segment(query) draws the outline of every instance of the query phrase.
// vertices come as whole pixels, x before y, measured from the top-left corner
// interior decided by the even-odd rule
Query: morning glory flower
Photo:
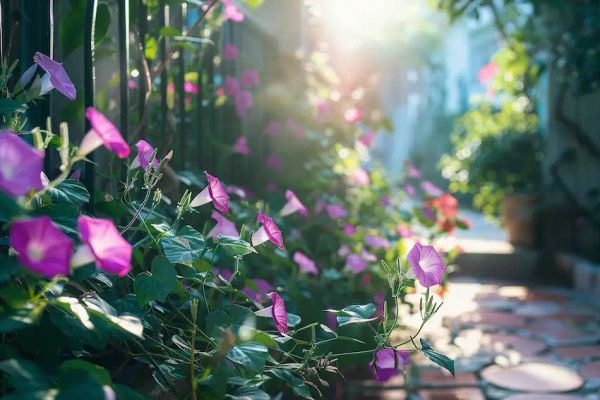
[[[409,177],[414,178],[420,178],[422,174],[420,170],[416,167],[412,161],[406,159],[405,164],[407,171]]]
[[[434,210],[428,205],[424,205],[422,209],[423,215],[427,218],[434,221],[436,220],[436,216]]]
[[[342,245],[341,245],[337,252],[340,257],[347,257],[351,252],[351,250],[348,245],[344,244]]]
[[[496,64],[492,62],[485,65],[479,70],[478,75],[478,80],[479,80],[481,84],[487,84],[493,80],[497,74],[498,72],[498,68]]]
[[[240,86],[239,82],[236,78],[228,76],[226,76],[224,86],[223,84],[224,94],[227,96],[236,96],[237,94],[240,90]]]
[[[195,94],[199,93],[199,86],[197,83],[187,80],[185,81],[184,82],[184,92],[189,93]]]
[[[443,191],[438,187],[436,185],[429,181],[425,180],[420,183],[421,188],[429,195],[434,196],[439,196],[443,194]]]
[[[55,225],[48,216],[40,216],[31,218],[14,220],[11,225],[10,230],[10,245],[17,253],[17,258],[19,262],[29,269],[41,274],[49,280],[57,275],[68,275],[70,271],[69,263],[73,246],[72,240]]]
[[[253,97],[251,92],[243,90],[240,90],[235,96],[235,107],[236,113],[240,118],[244,118],[247,112],[253,105]]]
[[[363,248],[360,252],[360,256],[365,260],[370,262],[374,262],[377,261],[377,257]]]
[[[219,235],[240,237],[240,235],[234,223],[215,211],[212,211],[211,217],[218,223],[209,232],[207,236],[216,239]]]
[[[405,238],[412,236],[412,232],[409,225],[400,223],[396,226],[396,230],[400,237]]]
[[[234,152],[239,154],[246,155],[250,154],[250,148],[248,147],[248,143],[246,137],[244,136],[240,136],[236,141],[233,148]]]
[[[415,275],[422,286],[429,287],[437,285],[442,283],[445,268],[445,264],[433,246],[416,243],[407,256],[407,258]]]
[[[290,190],[286,190],[285,194],[287,202],[281,210],[280,213],[281,216],[286,216],[298,212],[307,218],[308,214],[307,208],[303,204],[297,197],[294,192]]]
[[[44,187],[41,179],[44,156],[43,152],[31,146],[24,140],[17,135],[8,130],[0,130],[0,189],[12,196],[19,196],[27,194],[32,189],[40,190]]]
[[[347,257],[346,262],[346,268],[352,269],[351,270],[356,273],[359,273],[365,270],[368,266],[368,261],[364,259],[361,255],[357,254],[351,254]]]
[[[265,299],[264,293],[271,291],[273,289],[269,282],[259,278],[251,279],[257,287],[260,292],[256,292],[256,291],[248,287],[249,286],[244,287],[243,292],[255,301],[258,302],[263,302]],[[272,315],[267,315],[270,316]]]
[[[126,158],[130,153],[130,147],[124,140],[116,126],[104,115],[92,107],[87,107],[85,114],[90,123],[92,128],[83,138],[79,147],[79,155],[84,156],[90,153],[100,146],[103,145],[114,153],[120,158]]]
[[[242,76],[241,80],[243,85],[248,86],[258,86],[260,80],[258,71],[254,69],[250,69],[242,72]]]
[[[372,131],[368,131],[361,136],[359,140],[359,143],[363,145],[364,147],[369,148],[372,144],[376,136],[376,133]]]
[[[413,196],[416,194],[416,190],[415,188],[412,184],[408,183],[407,182],[404,186],[404,189],[408,195],[412,197]]]
[[[226,191],[221,184],[218,178],[211,175],[206,171],[204,171],[208,181],[208,185],[190,202],[190,207],[199,207],[212,201],[215,208],[222,213],[227,213],[229,210],[229,197]]]
[[[294,255],[293,259],[299,266],[302,271],[306,273],[311,274],[318,275],[318,270],[314,261],[298,250]]]
[[[346,223],[343,228],[343,230],[344,234],[348,236],[352,236],[356,231],[355,227],[351,224],[350,223]]]
[[[410,356],[410,352],[405,350],[397,350],[391,347],[387,347],[378,350],[375,355],[374,360],[369,363],[369,367],[373,374],[375,380],[383,382],[388,380],[392,377],[399,374],[408,364]]]
[[[326,207],[327,214],[333,219],[338,219],[345,218],[348,216],[348,212],[345,208],[338,204],[327,204]]]
[[[277,121],[270,121],[265,130],[265,131],[268,135],[275,136],[279,136],[281,133],[283,128],[281,123]]]
[[[362,113],[358,107],[353,107],[345,111],[344,117],[347,122],[352,124],[356,123],[360,121],[362,117]]]
[[[87,216],[80,216],[78,219],[78,231],[83,244],[77,250],[73,257],[72,264],[75,267],[84,265],[93,262],[102,270],[109,273],[116,274],[121,277],[126,275],[130,271],[131,267],[132,245],[123,238],[111,219],[94,218]]]
[[[270,240],[274,244],[280,248],[284,248],[283,238],[280,230],[273,220],[269,217],[261,212],[259,212],[257,221],[262,224],[261,228],[254,232],[252,236],[252,245],[256,246]]]
[[[230,0],[223,0],[224,8],[224,15],[225,19],[228,19],[235,22],[241,22],[243,21],[245,16],[244,15]]]
[[[375,249],[384,248],[390,248],[391,246],[390,242],[385,238],[375,235],[370,235],[370,234],[365,236],[365,243]]]
[[[358,167],[350,170],[347,177],[348,184],[360,186],[363,185],[369,185],[370,179],[368,174],[362,167]]]
[[[154,149],[147,141],[143,140],[139,140],[135,145],[137,149],[137,155],[130,167],[131,169],[141,166],[145,171],[150,163],[150,159],[154,150]],[[158,159],[154,158],[152,164],[155,169],[157,169],[159,165]]]
[[[238,57],[239,55],[239,50],[237,46],[231,43],[227,43],[226,45],[225,43],[223,50],[223,54],[225,59],[234,59]]]
[[[35,63],[41,67],[46,73],[42,78],[42,81],[48,79],[52,87],[56,89],[71,100],[75,100],[76,96],[76,89],[66,72],[61,63],[56,62],[47,56],[39,52],[36,52],[33,58]],[[46,86],[43,82],[41,86]]]
[[[285,334],[289,331],[287,323],[288,321],[288,316],[285,305],[284,301],[276,292],[271,292],[266,295],[272,300],[272,305],[255,312],[255,315],[263,317],[272,317],[276,328],[280,332]]]
[[[266,166],[275,171],[278,172],[281,170],[282,166],[282,161],[280,156],[276,154],[269,154],[266,160]]]

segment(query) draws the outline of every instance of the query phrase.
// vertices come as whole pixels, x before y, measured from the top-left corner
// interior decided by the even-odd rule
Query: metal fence
[[[2,56],[10,60],[19,59],[21,73],[28,68],[36,51],[40,51],[58,60],[63,60],[78,90],[76,105],[69,105],[56,94],[32,107],[27,115],[30,126],[44,126],[49,116],[55,130],[63,119],[70,123],[72,135],[81,137],[89,128],[88,123],[83,126],[83,109],[94,105],[112,118],[126,140],[131,143],[143,137],[158,146],[162,154],[172,148],[176,155],[173,162],[176,169],[210,170],[230,182],[257,183],[261,176],[250,168],[260,158],[264,159],[269,145],[267,136],[263,134],[269,115],[259,100],[244,120],[236,116],[231,101],[219,106],[215,92],[226,76],[238,76],[246,67],[261,71],[261,84],[254,92],[255,100],[261,97],[261,87],[268,85],[267,77],[273,76],[279,53],[276,40],[247,19],[242,23],[226,22],[217,29],[210,28],[207,21],[198,22],[203,4],[208,5],[213,1],[188,1],[178,2],[157,0],[158,6],[150,11],[146,0],[0,0]],[[66,24],[67,15],[75,15],[72,9],[82,10],[81,22],[67,21],[77,28],[70,34],[83,36],[82,44],[65,58],[61,24]],[[89,158],[94,162],[85,164],[83,180],[89,191],[93,194],[106,167],[111,161],[92,154]],[[239,135],[245,135],[253,151],[251,155],[243,158],[231,155],[223,145],[232,145]],[[237,59],[217,62],[224,43],[236,44],[242,54]],[[97,24],[106,25],[105,18],[99,22],[99,11],[105,16],[107,9],[110,16],[107,39],[96,47]],[[185,91],[186,75],[192,73],[199,88],[198,93]],[[156,39],[150,42],[157,47],[155,60],[148,59],[147,38]],[[201,33],[190,39],[184,35],[192,26]],[[164,27],[173,27],[181,35],[164,35]],[[146,73],[152,69],[158,75],[148,85]],[[48,154],[47,171],[56,161],[55,156]],[[159,67],[172,59],[165,69]],[[77,110],[70,114],[66,110]],[[204,36],[210,30],[210,37]]]

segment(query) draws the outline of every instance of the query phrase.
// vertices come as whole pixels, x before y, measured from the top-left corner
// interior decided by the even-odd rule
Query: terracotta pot
[[[538,200],[538,196],[533,194],[517,194],[504,197],[504,204],[502,216],[504,225],[507,231],[508,239],[511,244],[515,245],[531,247],[535,244],[536,235],[535,228],[535,218]]]

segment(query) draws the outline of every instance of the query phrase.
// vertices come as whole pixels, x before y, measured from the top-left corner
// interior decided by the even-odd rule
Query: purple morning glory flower
[[[33,217],[35,218],[21,219],[13,221],[10,228],[10,245],[17,253],[17,258],[21,264],[30,269],[41,274],[50,280],[57,275],[68,275],[70,271],[70,261],[73,244],[72,240],[55,225],[48,216]]]
[[[442,283],[445,269],[445,264],[433,246],[416,243],[407,256],[407,258],[415,275],[420,283],[425,287],[431,287]]]
[[[374,359],[369,365],[375,380],[383,382],[388,380],[392,377],[399,374],[408,364],[411,352],[403,350],[398,350],[388,347],[380,349],[376,353]]]
[[[318,275],[318,270],[316,265],[314,261],[298,250],[294,255],[293,259],[300,267],[303,272],[311,274]]]
[[[211,215],[212,218],[217,221],[217,223],[206,236],[216,239],[219,235],[239,237],[239,232],[236,227],[234,223],[215,211],[213,211]]]
[[[37,51],[34,56],[34,62],[40,66],[47,74],[51,85],[64,95],[71,100],[75,100],[76,96],[76,89],[67,74],[61,63],[56,62],[47,56]]]
[[[297,197],[294,192],[290,190],[286,190],[285,194],[287,202],[281,210],[280,213],[281,216],[286,216],[298,212],[305,217],[307,217],[308,213],[307,209]]]
[[[1,190],[13,196],[19,196],[27,194],[32,189],[43,189],[43,184],[41,178],[44,157],[44,153],[31,146],[17,135],[7,130],[0,130],[0,190]]]
[[[253,247],[265,242],[270,241],[278,247],[280,248],[284,248],[283,237],[281,232],[279,228],[271,218],[259,211],[258,222],[262,224],[261,228],[254,232],[251,239]]]

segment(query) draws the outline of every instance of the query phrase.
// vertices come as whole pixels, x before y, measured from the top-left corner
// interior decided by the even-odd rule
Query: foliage
[[[192,202],[212,184],[198,171],[177,171],[182,187],[164,194],[161,188],[179,154],[153,149],[144,154],[138,141],[137,154],[128,156],[121,146],[128,146],[114,129],[104,145],[122,159],[111,156],[106,186],[98,187],[92,198],[73,172],[86,167],[85,139],[77,146],[70,143],[67,126],[62,124],[60,134],[38,129],[24,130],[22,112],[4,112],[4,123],[43,152],[59,152],[61,173],[19,197],[0,192],[0,219],[3,223],[0,284],[0,310],[2,394],[17,398],[146,398],[168,391],[181,398],[268,398],[279,394],[304,398],[331,397],[332,385],[347,366],[366,365],[381,348],[409,348],[414,352],[423,352],[430,360],[453,372],[453,363],[424,341],[414,342],[421,329],[402,342],[392,340],[392,331],[401,330],[399,305],[407,291],[421,290],[409,270],[419,267],[404,261],[409,247],[417,239],[431,243],[465,223],[457,217],[457,204],[446,206],[440,193],[416,195],[400,183],[389,182],[380,168],[365,169],[369,146],[360,141],[366,132],[390,129],[390,123],[377,108],[365,87],[355,88],[331,103],[328,117],[319,116],[315,102],[343,89],[325,54],[313,54],[303,83],[281,99],[267,99],[283,106],[272,113],[283,121],[293,120],[275,145],[283,167],[268,176],[279,187],[292,188],[309,211],[309,217],[276,214],[285,205],[282,191],[269,191],[262,187],[231,188],[223,182],[209,191],[230,189],[229,213],[220,215],[240,229],[237,236],[215,234],[215,212],[210,203],[192,207]],[[32,271],[29,258],[38,259],[40,242],[16,255],[11,230],[20,221],[46,215],[77,249],[70,257],[69,273],[46,278]],[[104,255],[114,261],[128,261],[127,270],[117,275],[102,261],[100,251],[85,255],[94,244],[81,230],[81,216],[91,214],[115,228],[105,246],[126,242]],[[285,249],[276,249],[271,242],[257,243],[255,235],[267,225],[256,222],[259,212],[270,215],[285,241]],[[4,90],[5,98],[27,103],[42,96],[35,83],[39,77],[30,76],[19,90]],[[420,305],[423,325],[439,310],[438,298],[427,288]],[[217,30],[226,10],[221,7],[208,14],[206,25]],[[308,273],[294,256],[300,252],[314,261],[318,273]],[[207,94],[229,105],[237,100],[216,91]],[[360,110],[360,122],[347,121],[348,109]],[[160,117],[150,114],[148,126],[153,127]],[[148,2],[148,13],[156,13],[156,2]],[[361,260],[359,268],[351,262],[350,255]],[[227,148],[228,143],[218,143],[215,148]],[[259,1],[246,1],[251,6],[259,6]],[[417,185],[419,180],[412,176],[410,184]],[[414,195],[413,206],[405,200]]]

